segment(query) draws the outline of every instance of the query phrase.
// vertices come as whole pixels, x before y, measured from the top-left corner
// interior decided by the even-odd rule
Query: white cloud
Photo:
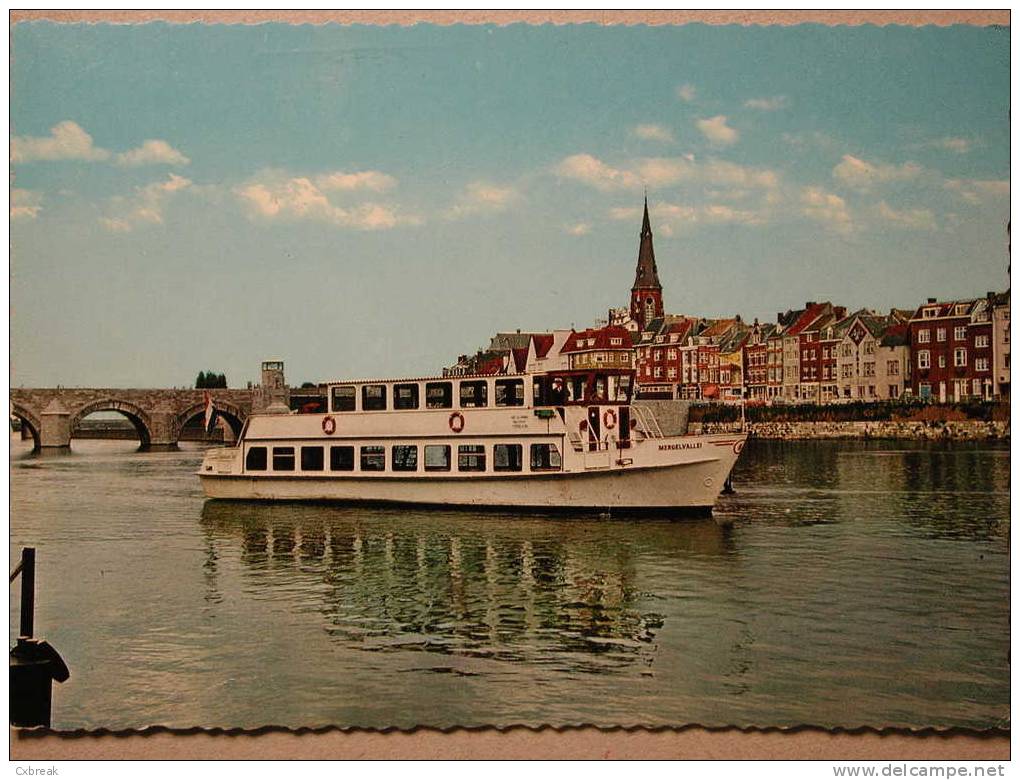
[[[110,199],[108,207],[109,215],[101,218],[100,223],[107,229],[113,232],[128,232],[141,225],[162,224],[164,207],[168,199],[177,193],[192,187],[192,182],[188,179],[171,173],[166,181],[155,182],[136,188],[133,197],[115,197]]]
[[[769,222],[770,216],[766,210],[746,209],[735,209],[726,205],[714,203],[694,205],[659,202],[651,205],[649,209],[654,231],[670,236],[676,231],[703,225],[719,225],[732,224],[758,226]],[[635,207],[616,207],[609,210],[609,217],[615,220],[634,221],[641,219],[642,209]]]
[[[632,128],[632,134],[641,139],[667,143],[671,143],[675,140],[673,134],[670,129],[658,124],[642,124]]]
[[[557,165],[554,171],[561,177],[573,179],[603,191],[638,190],[645,186],[655,188],[684,183],[723,186],[734,188],[772,189],[778,187],[780,175],[771,169],[747,167],[726,161],[711,158],[704,162],[696,162],[691,156],[633,159],[618,168],[588,154],[577,154],[566,158]]]
[[[802,189],[800,198],[801,212],[805,217],[822,223],[827,227],[835,232],[845,234],[852,232],[854,225],[848,208],[844,199],[819,187],[809,186]]]
[[[587,235],[591,229],[591,224],[586,222],[579,222],[565,227],[565,232],[574,236],[580,236]]]
[[[971,150],[973,143],[970,139],[955,137],[946,137],[935,142],[936,146],[960,154],[965,154]]]
[[[381,192],[391,189],[396,186],[398,180],[387,174],[372,170],[349,173],[338,171],[318,176],[315,180],[316,185],[323,191],[347,191],[366,190]]]
[[[25,136],[17,136],[12,139],[10,145],[11,162],[21,163],[39,160],[107,160],[111,152],[94,146],[92,137],[75,122],[66,120],[52,127],[48,136],[39,137]]]
[[[236,188],[233,193],[248,207],[252,219],[291,221],[312,220],[360,230],[382,230],[404,225],[422,224],[418,216],[402,214],[392,205],[369,202],[343,207],[333,204],[319,184],[308,177],[290,177],[274,172],[268,172]],[[364,181],[372,181],[378,186],[382,179],[362,178],[360,183],[351,188],[349,179],[347,189],[365,186]],[[357,176],[357,174],[343,174],[343,176]],[[337,188],[335,179],[332,187]]]
[[[885,201],[881,201],[875,210],[880,218],[899,227],[918,230],[937,230],[934,214],[929,209],[920,209],[896,210],[889,206]]]
[[[900,165],[877,163],[872,163],[850,155],[844,155],[841,162],[835,166],[832,173],[834,178],[848,186],[860,190],[867,190],[878,184],[890,182],[910,180],[918,177],[923,171],[922,167],[916,163],[909,161]]]
[[[454,219],[477,213],[503,211],[519,198],[517,190],[510,186],[503,187],[481,182],[469,183],[455,203],[445,212],[448,218]]]
[[[752,98],[745,101],[744,106],[747,108],[766,111],[775,111],[786,107],[789,103],[787,96],[780,96],[757,98]]]
[[[151,139],[143,142],[141,146],[117,155],[116,161],[119,165],[133,167],[148,165],[161,165],[182,166],[190,164],[189,158],[165,141],[158,139]]]
[[[13,188],[10,194],[10,217],[12,220],[27,219],[35,219],[41,211],[42,199],[41,193],[23,189]]]
[[[696,125],[703,135],[712,143],[718,145],[730,145],[736,142],[739,138],[739,132],[735,129],[727,125],[727,117],[723,115],[718,115],[708,119],[697,120]]]
[[[677,87],[676,90],[677,97],[683,101],[689,103],[694,101],[697,96],[697,90],[692,84],[686,83]]]
[[[618,189],[639,189],[642,185],[640,178],[632,172],[615,168],[588,154],[583,153],[570,156],[559,163],[555,170],[561,177],[574,179],[603,191]]]
[[[976,205],[981,203],[988,199],[999,198],[1008,198],[1010,191],[1010,180],[947,179],[944,183],[946,189],[956,194],[967,202]]]

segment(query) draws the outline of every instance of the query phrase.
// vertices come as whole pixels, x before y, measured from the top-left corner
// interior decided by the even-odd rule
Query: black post
[[[35,547],[25,547],[22,552],[21,579],[20,637],[32,637],[34,633],[34,607],[35,585]]]

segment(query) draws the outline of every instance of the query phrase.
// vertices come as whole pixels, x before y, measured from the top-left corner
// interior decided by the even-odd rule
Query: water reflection
[[[735,555],[729,530],[709,519],[675,523],[659,521],[620,522],[546,517],[486,517],[461,513],[376,511],[320,506],[208,502],[202,507],[202,524],[207,540],[207,571],[215,572],[219,558],[235,549],[254,588],[308,588],[308,579],[320,583],[316,596],[326,632],[339,641],[372,652],[417,650],[475,658],[567,664],[576,671],[605,671],[639,662],[650,652],[666,618],[646,604],[634,577],[639,565],[682,569],[685,559]]]

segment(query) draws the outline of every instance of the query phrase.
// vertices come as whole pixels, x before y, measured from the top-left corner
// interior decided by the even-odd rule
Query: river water
[[[12,440],[11,569],[23,544],[38,547],[37,630],[65,656],[73,676],[54,692],[54,728],[321,726],[404,727],[494,724],[931,726],[1000,727],[1009,725],[1009,449],[985,444],[928,445],[912,442],[749,443],[734,473],[736,495],[722,498],[714,518],[677,521],[547,517],[311,506],[206,503],[194,473],[202,456],[197,445],[174,453],[138,453],[131,442],[75,440],[72,455],[37,457],[17,437]],[[10,637],[17,635],[17,585],[11,592]]]

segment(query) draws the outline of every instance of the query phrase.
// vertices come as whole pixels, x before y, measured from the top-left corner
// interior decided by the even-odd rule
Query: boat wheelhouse
[[[209,450],[199,472],[206,495],[214,499],[299,500],[553,509],[706,510],[712,507],[743,445],[744,433],[707,436],[665,435],[652,405],[632,402],[634,372],[628,367],[607,368],[594,366],[536,374],[477,375],[332,382],[327,385],[328,412],[260,414],[250,417],[235,448]]]

